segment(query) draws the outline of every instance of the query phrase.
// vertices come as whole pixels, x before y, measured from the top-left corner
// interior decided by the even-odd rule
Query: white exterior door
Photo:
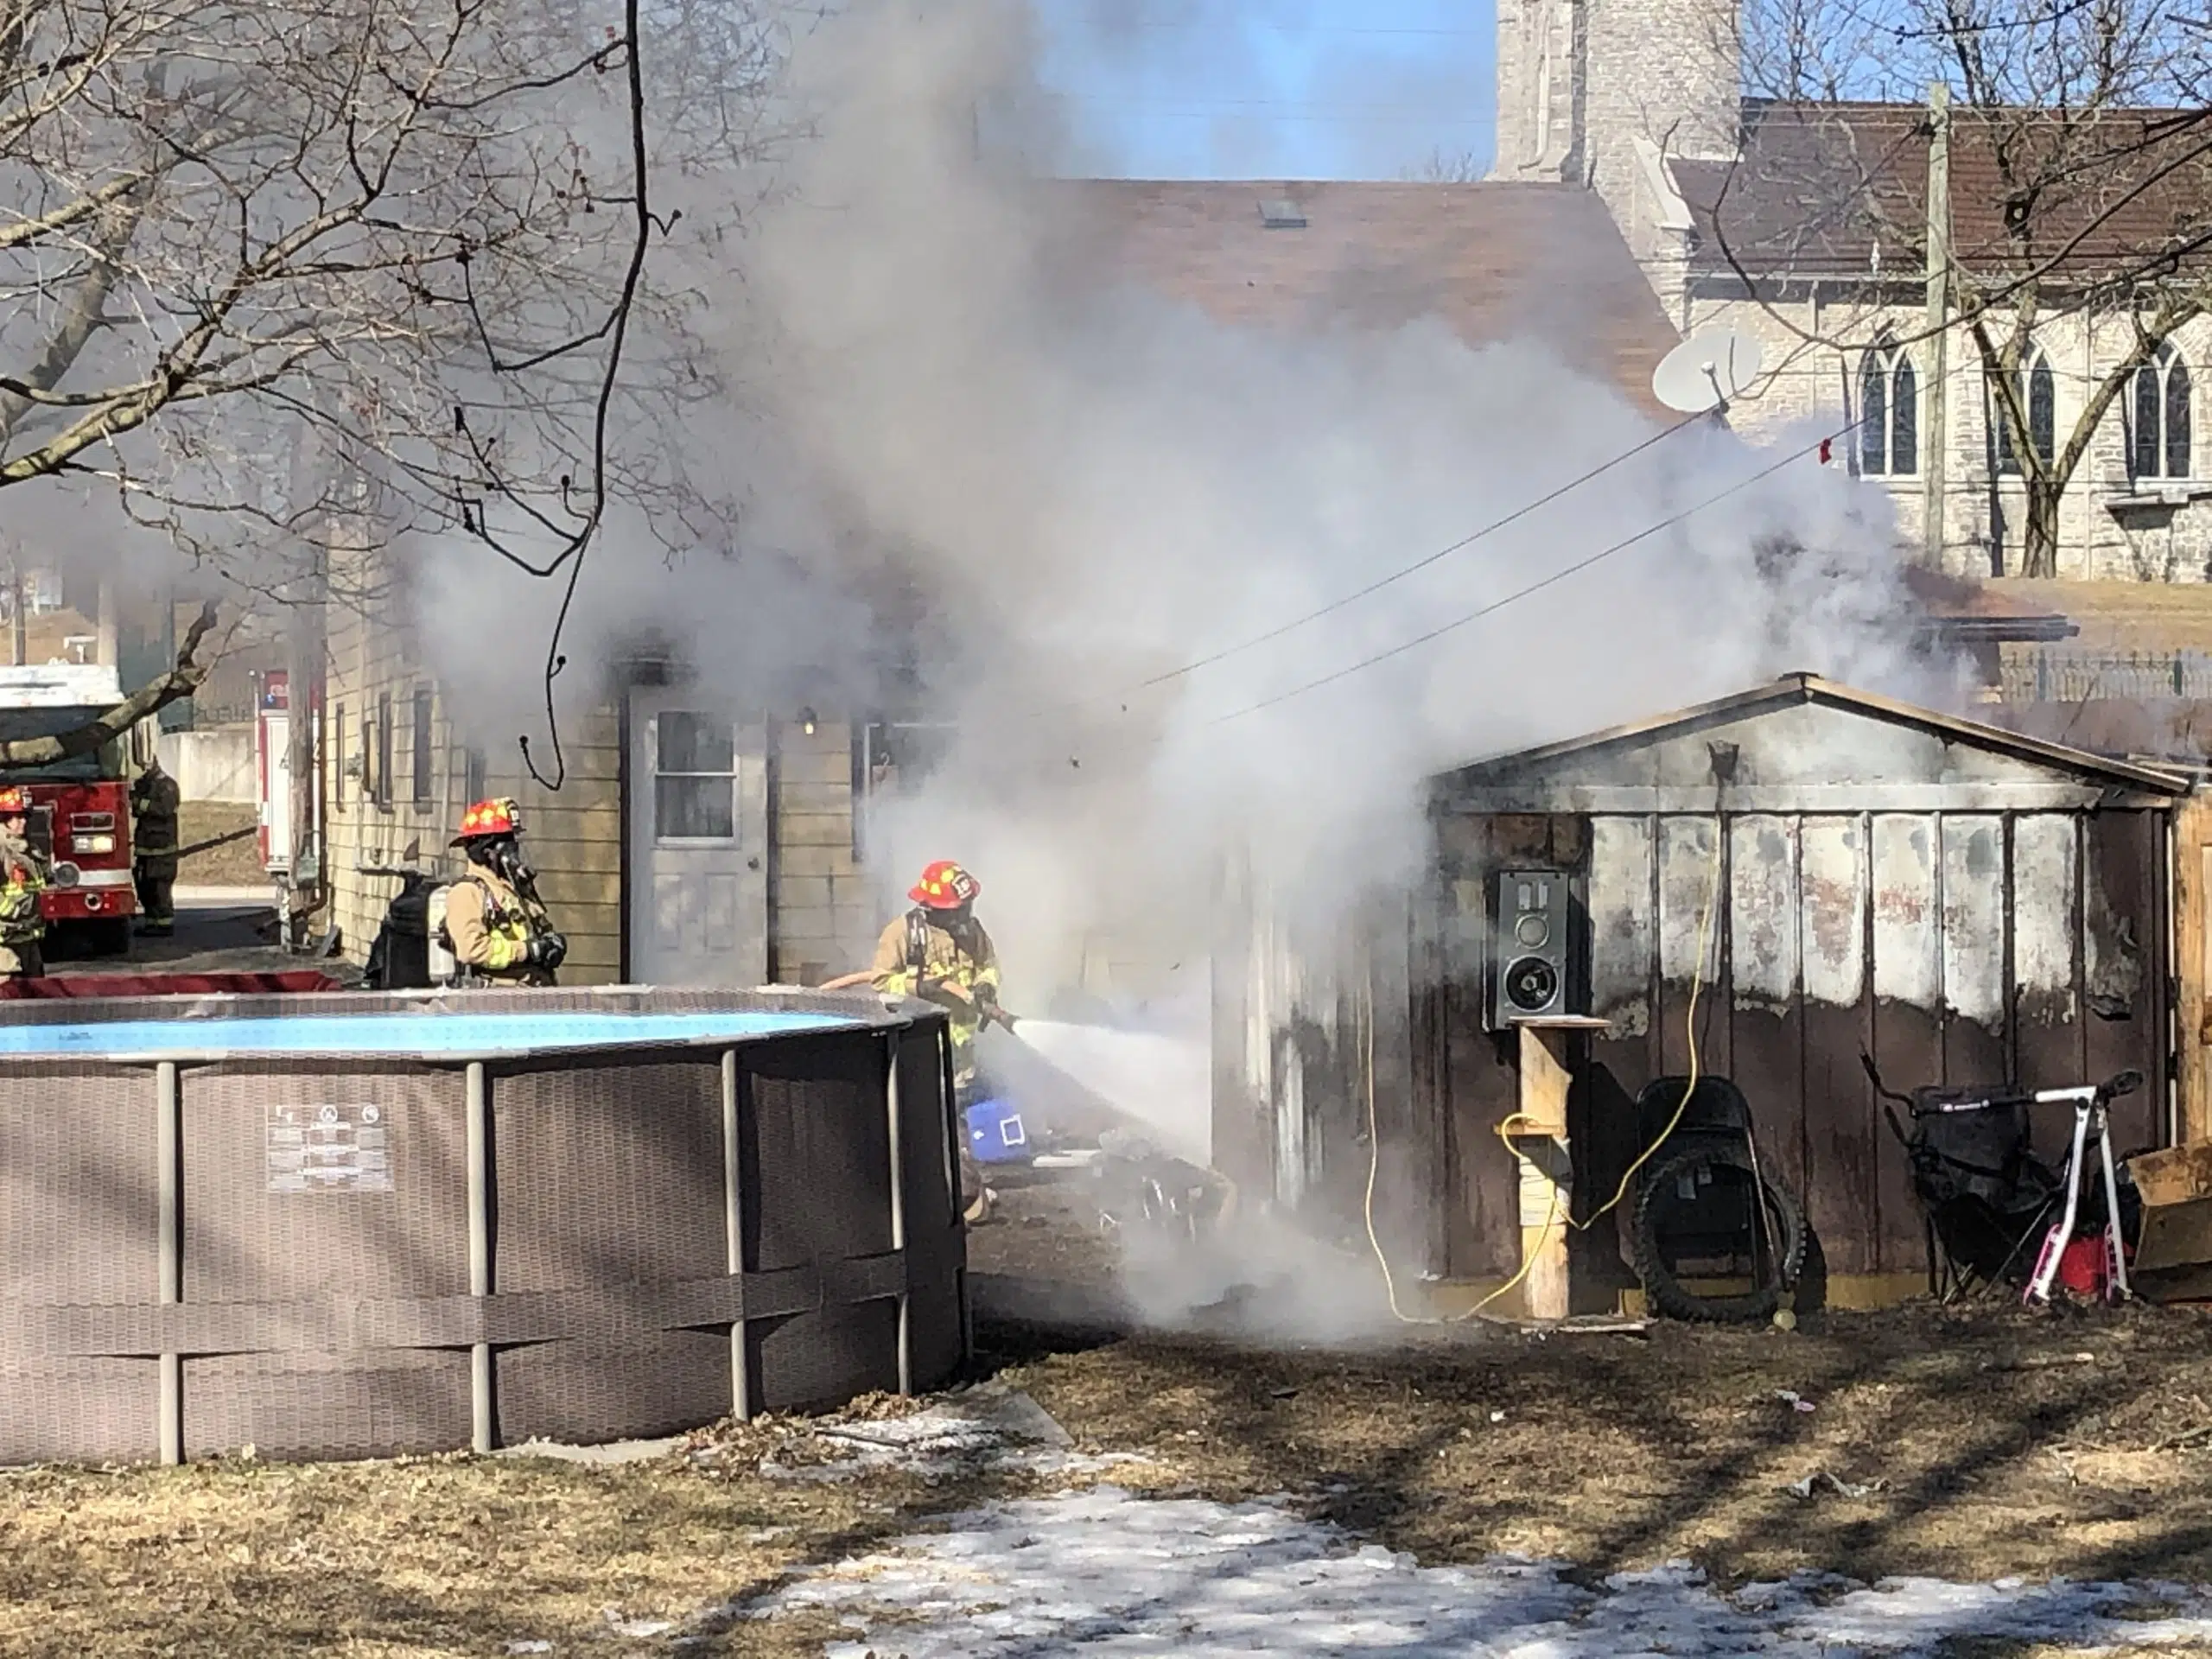
[[[766,982],[768,828],[765,722],[741,717],[707,697],[679,690],[639,689],[631,699],[632,978],[649,985],[751,987]]]

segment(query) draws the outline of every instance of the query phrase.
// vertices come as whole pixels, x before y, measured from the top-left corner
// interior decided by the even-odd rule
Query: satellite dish
[[[1670,351],[1653,374],[1654,395],[1667,407],[1691,415],[1721,410],[1748,390],[1760,372],[1762,357],[1757,340],[1727,327],[1713,327],[1696,333]]]

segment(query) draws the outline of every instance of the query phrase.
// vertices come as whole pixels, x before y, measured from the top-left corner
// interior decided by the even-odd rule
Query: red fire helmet
[[[917,885],[908,893],[910,899],[925,908],[947,911],[958,909],[972,902],[981,893],[981,884],[958,863],[950,861],[938,861],[927,867]]]
[[[496,798],[478,802],[469,806],[464,814],[454,845],[474,839],[520,834],[521,817],[517,802],[511,798]]]
[[[20,785],[0,787],[0,817],[28,816],[31,809],[31,798],[29,790]]]

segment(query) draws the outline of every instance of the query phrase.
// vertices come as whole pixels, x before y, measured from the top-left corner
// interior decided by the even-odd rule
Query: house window
[[[330,779],[331,805],[335,809],[344,806],[347,754],[346,740],[346,719],[345,705],[341,702],[332,706],[330,749],[336,760]]]
[[[2130,454],[2131,474],[2139,479],[2186,479],[2192,474],[2191,381],[2188,367],[2170,342],[2162,342],[2152,359],[2137,369],[2133,391]]]
[[[472,745],[466,749],[464,765],[464,791],[468,804],[484,798],[487,786],[487,760],[481,747]]]
[[[1860,472],[1866,476],[1910,476],[1917,472],[1917,403],[1916,372],[1910,358],[1900,346],[1879,343],[1863,353],[1859,375]]]
[[[2022,395],[2033,451],[2045,467],[2055,460],[2055,380],[2047,359],[2040,347],[2031,346],[2019,372],[2023,385]],[[2011,425],[2005,416],[1997,392],[1992,387],[1988,398],[1988,416],[1994,436],[1997,468],[2002,474],[2018,474],[2022,469],[2013,447]]]
[[[378,699],[374,742],[372,798],[378,808],[389,810],[392,804],[393,754],[391,700],[390,693],[380,693]]]
[[[729,721],[708,713],[668,711],[655,716],[655,838],[660,841],[733,840],[735,836],[736,761],[734,726]]]
[[[433,693],[427,688],[418,688],[414,694],[411,741],[412,802],[417,810],[427,810],[433,803],[432,748]]]

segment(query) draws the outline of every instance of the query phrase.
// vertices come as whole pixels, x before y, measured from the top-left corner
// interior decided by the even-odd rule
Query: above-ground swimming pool
[[[669,1433],[728,1414],[837,1402],[863,1390],[929,1388],[951,1377],[967,1353],[963,1252],[943,1018],[926,1005],[849,995],[620,989],[132,998],[0,1004],[0,1460],[179,1459],[249,1444],[272,1456],[371,1455],[551,1440],[585,1442]]]

